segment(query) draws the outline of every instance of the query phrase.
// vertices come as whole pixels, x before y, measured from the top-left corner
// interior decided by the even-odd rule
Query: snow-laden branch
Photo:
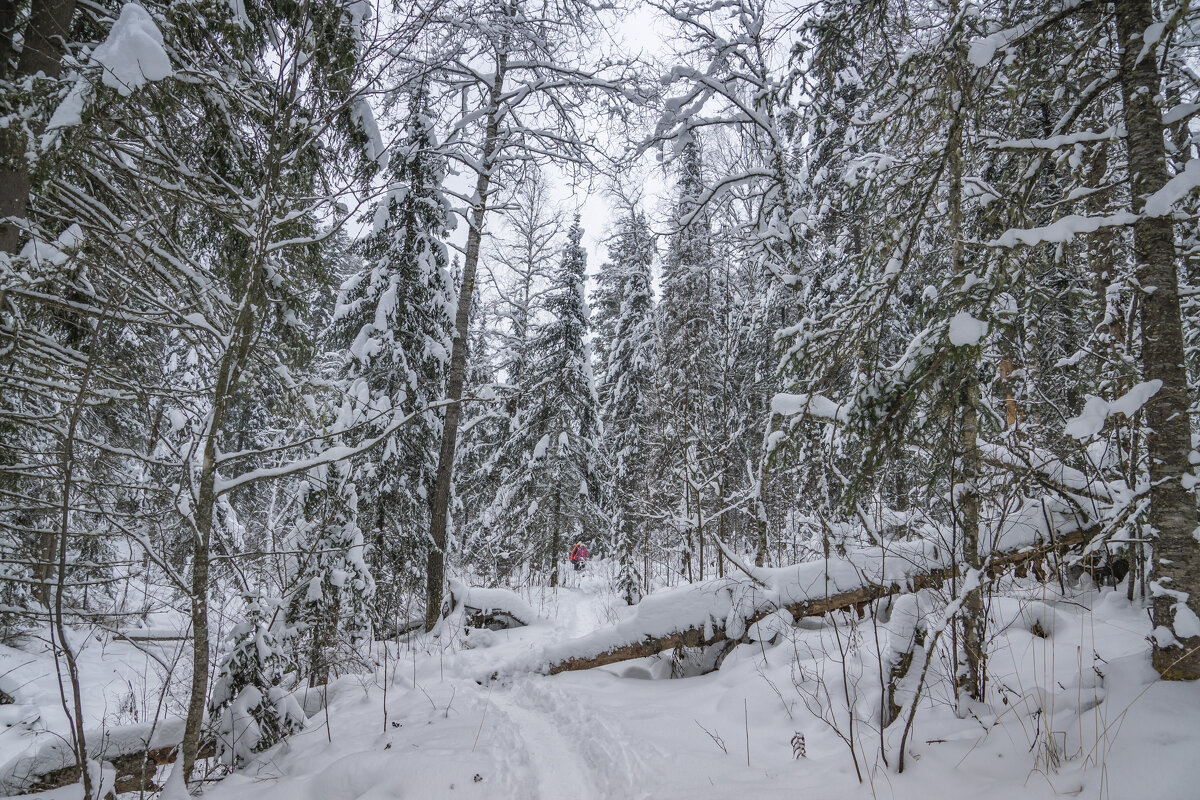
[[[1064,464],[1060,458],[1046,451],[1026,446],[1019,451],[980,440],[978,446],[983,462],[993,468],[1032,474],[1045,486],[1071,495],[1080,495],[1094,501],[1108,503],[1114,500],[1112,493],[1104,483],[1090,478],[1082,471]],[[782,417],[844,426],[849,423],[849,408],[820,395],[779,393],[771,399],[771,410]]]
[[[428,404],[391,423],[378,435],[355,445],[341,445],[329,448],[310,458],[296,460],[272,467],[259,468],[230,479],[217,478],[215,485],[215,496],[220,497],[238,488],[265,480],[278,478],[304,472],[314,468],[353,458],[368,452],[386,441],[402,427],[428,411],[450,405],[454,401],[444,400]]]
[[[1077,235],[1091,233],[1104,229],[1129,226],[1138,221],[1138,215],[1128,212],[1121,212],[1116,214],[1101,216],[1068,215],[1046,226],[1028,229],[1013,228],[1006,231],[999,237],[986,243],[990,247],[1012,248],[1024,245],[1031,246],[1049,243],[1060,244],[1068,242]]]

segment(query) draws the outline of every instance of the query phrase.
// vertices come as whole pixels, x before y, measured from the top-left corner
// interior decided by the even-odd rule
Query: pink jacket
[[[581,543],[575,546],[572,550],[569,557],[571,562],[575,562],[580,560],[584,560],[590,557],[590,553],[586,547],[586,546]]]

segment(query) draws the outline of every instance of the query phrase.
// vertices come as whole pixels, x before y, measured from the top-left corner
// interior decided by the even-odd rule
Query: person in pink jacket
[[[569,558],[576,571],[582,570],[586,561],[590,557],[590,553],[587,548],[582,542],[578,542],[571,551]]]

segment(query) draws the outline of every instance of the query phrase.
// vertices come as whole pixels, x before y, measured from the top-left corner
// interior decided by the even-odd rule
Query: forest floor
[[[504,668],[534,658],[541,647],[614,623],[628,612],[598,567],[556,590],[533,588],[522,593],[544,619],[527,627],[430,639],[420,636],[379,648],[376,673],[342,676],[305,703],[316,711],[307,729],[204,791],[213,800],[383,800],[387,798],[507,798],[533,800],[752,798],[975,798],[988,799],[1074,797],[1152,800],[1200,798],[1200,685],[1159,682],[1149,664],[1149,622],[1143,606],[1110,589],[1013,583],[991,601],[990,695],[965,718],[956,716],[942,658],[935,662],[909,738],[904,774],[896,772],[903,720],[880,734],[876,724],[881,691],[873,620],[808,620],[775,641],[737,647],[715,673],[671,680],[670,655],[548,677]],[[31,637],[18,648],[0,648],[0,687],[16,695],[19,704],[1,707],[0,765],[47,737],[66,733],[53,666],[44,646]],[[127,723],[154,711],[162,665],[134,645],[89,638],[81,659],[89,728]],[[149,647],[164,661],[179,644],[166,642]],[[795,758],[795,734],[803,734],[805,756]],[[852,730],[847,707],[857,710]],[[851,742],[863,777],[857,777]]]

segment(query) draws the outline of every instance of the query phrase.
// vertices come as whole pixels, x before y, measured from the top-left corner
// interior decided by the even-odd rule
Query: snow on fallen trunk
[[[180,718],[170,718],[151,723],[112,727],[85,732],[89,757],[97,761],[110,761],[119,757],[177,746],[182,739],[184,720]],[[76,763],[74,751],[69,741],[61,737],[49,735],[40,739],[30,748],[0,768],[0,796],[22,793],[36,786],[41,777],[60,770],[74,767]]]
[[[655,654],[670,647],[705,647],[727,640],[742,639],[751,625],[782,608],[796,619],[851,607],[885,596],[935,585],[947,579],[956,568],[951,552],[930,542],[918,541],[852,549],[839,558],[773,569],[747,568],[752,577],[733,577],[696,583],[654,593],[643,600],[632,616],[614,626],[578,638],[552,644],[507,669],[556,672],[587,668]],[[989,566],[998,568],[1019,563],[1049,549],[1081,543],[1087,535],[1066,503],[1031,501],[1007,517],[1003,528],[990,534]]]
[[[485,621],[503,615],[523,625],[532,625],[541,618],[526,600],[514,591],[498,588],[470,587],[455,579],[449,579],[450,594],[454,608],[461,607],[469,611],[469,620]]]
[[[866,585],[906,584],[911,575],[925,573],[947,565],[946,552],[923,542],[897,543],[886,550],[872,547],[848,551],[844,557],[780,568],[751,568],[755,581],[743,576],[693,583],[649,595],[636,608],[634,615],[614,626],[602,629],[580,638],[547,646],[542,659],[552,666],[571,659],[587,659],[637,643],[695,631],[702,635],[702,644],[741,638],[752,623],[775,610],[858,591]],[[690,640],[680,644],[695,646]]]

